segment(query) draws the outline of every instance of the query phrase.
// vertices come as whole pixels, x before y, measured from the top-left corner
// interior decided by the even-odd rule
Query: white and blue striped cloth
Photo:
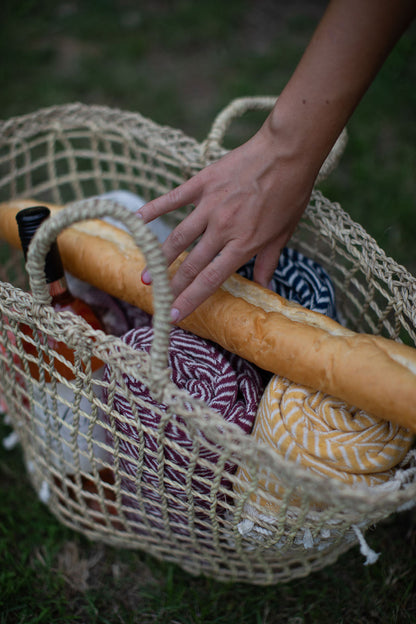
[[[270,288],[285,299],[296,302],[304,307],[326,315],[333,319],[338,320],[335,302],[335,291],[330,277],[320,264],[292,248],[285,247],[281,254],[278,265],[271,281]],[[252,280],[255,261],[255,257],[237,271],[243,277]]]

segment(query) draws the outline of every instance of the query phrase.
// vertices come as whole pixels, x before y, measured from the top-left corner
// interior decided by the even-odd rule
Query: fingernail
[[[171,321],[174,323],[178,321],[180,315],[180,311],[176,308],[172,308],[170,313]]]
[[[148,270],[146,269],[142,272],[141,277],[142,284],[149,285],[152,283],[152,279],[150,274]]]

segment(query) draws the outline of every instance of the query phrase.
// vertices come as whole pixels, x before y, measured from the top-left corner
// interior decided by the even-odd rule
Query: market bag
[[[275,97],[238,99],[220,113],[203,144],[172,128],[159,125],[141,115],[103,107],[73,104],[45,109],[0,123],[0,201],[24,197],[68,206],[42,225],[30,249],[26,273],[21,254],[4,243],[1,248],[0,390],[3,404],[21,443],[28,474],[38,494],[61,523],[89,537],[119,547],[143,550],[162,560],[174,562],[190,573],[266,585],[304,576],[331,563],[358,542],[365,553],[364,536],[367,527],[414,503],[416,493],[414,452],[410,452],[383,486],[370,488],[311,473],[307,468],[279,455],[271,448],[171,382],[168,364],[171,296],[165,263],[157,241],[147,227],[115,202],[87,199],[117,189],[129,190],[148,200],[170,190],[225,153],[221,142],[230,122],[247,110],[271,108]],[[58,233],[80,219],[114,217],[125,225],[145,256],[153,278],[154,318],[151,352],[139,352],[117,337],[90,328],[83,319],[51,309],[43,275],[43,258]],[[341,209],[315,188],[303,218],[289,245],[322,265],[333,281],[340,318],[354,331],[378,334],[416,346],[416,280],[378,247],[374,240]],[[73,351],[73,381],[64,380],[54,364],[61,356],[48,350],[47,336],[64,341]],[[46,373],[37,380],[30,376],[22,326],[32,329],[40,355],[39,368]],[[321,170],[318,182],[334,167],[345,140],[344,132]],[[256,495],[265,474],[279,483],[279,493]],[[142,409],[154,409],[163,404],[154,427],[140,417]],[[91,357],[100,359],[110,373],[101,377],[91,367]],[[145,395],[134,394],[125,379],[134,379],[148,390]],[[135,419],[127,421],[125,413],[117,408],[116,396],[128,405]],[[257,500],[266,496],[275,516],[268,517]],[[172,226],[193,208],[166,217]],[[184,445],[169,433],[174,426],[188,444]],[[134,445],[134,455],[126,452],[125,440]]]

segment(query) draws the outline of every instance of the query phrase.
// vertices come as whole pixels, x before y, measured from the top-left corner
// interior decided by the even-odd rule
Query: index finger
[[[176,187],[165,194],[147,203],[137,210],[136,214],[139,216],[147,223],[162,215],[192,203],[196,200],[198,192],[197,191],[198,187],[193,178],[191,178],[180,186]]]

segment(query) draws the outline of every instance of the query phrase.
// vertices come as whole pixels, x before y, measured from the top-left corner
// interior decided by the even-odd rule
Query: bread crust
[[[200,336],[213,341],[266,370],[341,399],[382,419],[389,420],[416,432],[416,349],[379,336],[356,333],[342,326],[330,318],[302,307],[238,275],[233,275],[210,297],[191,314],[180,322],[179,326]],[[141,282],[140,275],[145,266],[145,259],[128,233],[100,220],[92,220],[73,225],[59,235],[58,243],[65,268],[75,276],[110,294],[153,314],[152,289]],[[0,236],[16,247],[20,247],[15,215],[22,208],[40,204],[29,199],[0,203]],[[182,255],[169,269],[171,276],[175,273],[186,254]],[[63,207],[42,203],[50,208],[53,214]]]

